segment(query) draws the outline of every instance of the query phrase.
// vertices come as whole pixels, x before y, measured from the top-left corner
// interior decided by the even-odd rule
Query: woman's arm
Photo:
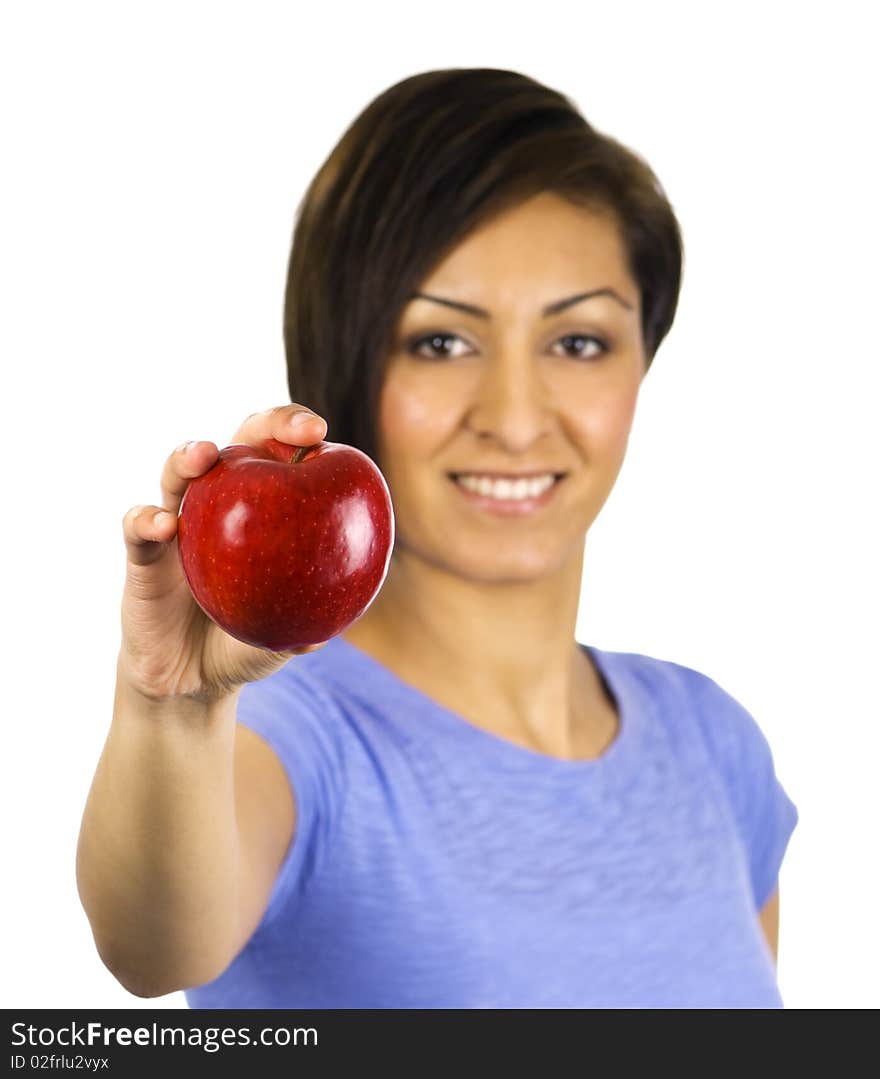
[[[136,996],[155,997],[210,982],[230,964],[259,924],[295,829],[295,802],[284,768],[273,750],[255,733],[235,721],[237,695],[210,708],[179,702],[161,707],[139,699],[119,683],[113,724],[88,798],[77,852],[77,881],[100,956],[117,980]]]
[[[778,963],[778,940],[779,918],[779,890],[778,886],[759,913],[759,919],[774,959],[774,964]]]
[[[122,520],[127,557],[121,614],[122,642],[118,659],[113,718],[82,817],[76,863],[77,886],[101,959],[124,986],[137,996],[156,996],[210,982],[227,967],[258,923],[292,830],[292,797],[278,763],[236,732],[236,711],[240,689],[279,670],[291,657],[324,646],[319,644],[279,653],[256,647],[225,634],[197,605],[182,572],[177,541],[178,515],[188,484],[216,464],[220,452],[213,442],[182,443],[166,460],[161,473],[162,506],[133,506]],[[295,402],[247,417],[232,439],[235,444],[263,445],[269,437],[296,447],[314,445],[327,424]],[[304,413],[312,419],[300,427],[292,422]]]
[[[211,980],[224,969],[240,936],[239,889],[239,845],[234,788],[235,711],[237,694],[211,705],[183,700],[160,702],[145,698],[122,677],[118,678],[113,719],[84,810],[77,851],[76,870],[78,889],[102,961],[127,990],[138,996],[156,996]]]

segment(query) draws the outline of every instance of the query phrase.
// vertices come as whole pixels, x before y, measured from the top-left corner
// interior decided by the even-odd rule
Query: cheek
[[[617,444],[625,445],[631,429],[637,402],[638,391],[637,387],[631,391],[619,394],[607,413],[608,437]]]
[[[440,442],[454,426],[456,413],[455,395],[445,395],[437,384],[428,389],[425,385],[399,375],[387,378],[381,394],[379,414],[382,442],[389,458],[407,456],[422,449],[428,452]]]
[[[638,387],[626,388],[619,386],[608,386],[607,392],[594,392],[580,401],[579,406],[569,412],[571,423],[579,433],[579,440],[589,451],[590,447],[609,453],[622,453],[625,449],[632,425],[638,396]]]

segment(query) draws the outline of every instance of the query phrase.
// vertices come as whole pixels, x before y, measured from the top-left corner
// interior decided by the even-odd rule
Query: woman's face
[[[609,495],[622,464],[646,361],[641,336],[640,293],[626,266],[625,251],[612,218],[574,206],[556,195],[543,192],[478,229],[439,263],[417,291],[448,302],[416,298],[402,311],[380,398],[379,460],[392,492],[396,519],[396,557],[418,557],[457,575],[486,582],[527,581],[541,577],[582,556],[585,534]],[[511,500],[487,501],[469,495],[450,474],[565,474],[544,498],[519,505],[529,512],[511,513]],[[600,289],[613,291],[548,312],[544,310],[569,298]],[[456,303],[481,308],[486,314],[460,309]],[[493,488],[497,495],[517,493],[515,488]]]

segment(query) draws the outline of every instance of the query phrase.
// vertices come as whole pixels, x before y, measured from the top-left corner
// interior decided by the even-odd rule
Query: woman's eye
[[[439,331],[412,338],[408,343],[408,349],[411,354],[434,359],[451,358],[462,355],[461,349],[456,353],[450,347],[450,343],[456,342],[460,345],[464,345],[462,338],[455,334]],[[558,339],[558,343],[563,344],[567,355],[582,359],[595,358],[608,350],[608,344],[600,338],[589,334],[568,334]],[[592,350],[586,351],[587,346],[591,341],[593,345]]]
[[[454,334],[439,332],[435,332],[411,339],[408,343],[408,349],[412,354],[432,358],[450,358],[461,353],[455,354],[444,346],[444,342],[456,341],[463,343],[461,338]]]
[[[601,339],[593,335],[585,334],[568,334],[558,340],[565,345],[566,349],[575,348],[574,352],[569,351],[567,355],[573,355],[577,358],[592,358],[583,351],[584,343],[591,342],[599,346],[599,350],[598,355],[593,349],[593,356],[600,355],[608,350],[607,343]]]

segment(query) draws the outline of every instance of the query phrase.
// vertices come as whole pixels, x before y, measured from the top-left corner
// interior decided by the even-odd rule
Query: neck
[[[396,548],[382,591],[366,613],[342,636],[367,652],[405,680],[425,690],[440,703],[499,735],[567,756],[576,736],[577,717],[584,715],[587,701],[594,710],[603,692],[599,680],[574,638],[584,554],[581,546],[577,556],[539,580],[492,582],[465,578]]]

